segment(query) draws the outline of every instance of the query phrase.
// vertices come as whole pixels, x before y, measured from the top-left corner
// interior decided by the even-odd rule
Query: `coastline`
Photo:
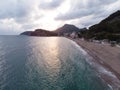
[[[85,50],[88,54],[90,64],[91,64],[96,71],[100,77],[104,81],[108,84],[108,86],[112,88],[112,90],[120,90],[120,68],[119,70],[120,62],[120,48],[116,47],[112,47],[109,45],[100,44],[92,42],[85,41],[80,39],[76,39],[68,38],[72,40]]]

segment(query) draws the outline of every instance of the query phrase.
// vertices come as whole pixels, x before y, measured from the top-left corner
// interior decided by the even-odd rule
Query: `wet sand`
[[[106,44],[102,44],[91,42],[86,41],[79,39],[71,39],[73,40],[80,46],[89,54],[91,58],[91,62],[92,62],[91,64],[94,68],[96,71],[97,72],[98,72],[101,78],[106,82],[107,82],[110,87],[114,90],[120,90],[120,47],[111,47],[110,45]]]

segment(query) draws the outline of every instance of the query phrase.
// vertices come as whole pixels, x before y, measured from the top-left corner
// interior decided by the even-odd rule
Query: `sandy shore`
[[[96,72],[98,72],[101,78],[106,82],[107,82],[110,87],[114,90],[120,90],[120,48],[118,47],[112,47],[109,45],[105,45],[92,42],[85,41],[80,39],[71,39],[73,40],[79,45],[90,55],[92,59],[91,59],[93,63],[90,64],[95,68]]]

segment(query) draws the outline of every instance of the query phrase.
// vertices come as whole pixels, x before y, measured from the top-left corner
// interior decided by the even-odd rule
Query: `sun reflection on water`
[[[61,63],[59,59],[59,45],[58,47],[59,40],[56,36],[56,38],[54,37],[50,37],[46,39],[45,40],[43,44],[43,47],[41,51],[42,55],[42,58],[44,62],[46,69],[46,71],[50,77],[56,77],[57,75],[57,73],[58,75],[61,67]]]

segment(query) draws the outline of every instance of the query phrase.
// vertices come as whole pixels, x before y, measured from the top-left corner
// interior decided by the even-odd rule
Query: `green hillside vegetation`
[[[84,37],[86,39],[91,39],[100,40],[107,39],[111,41],[115,41],[120,42],[120,11],[118,11],[114,13],[104,20],[102,21],[98,24],[91,26],[88,30],[80,32],[79,36],[82,37]]]

